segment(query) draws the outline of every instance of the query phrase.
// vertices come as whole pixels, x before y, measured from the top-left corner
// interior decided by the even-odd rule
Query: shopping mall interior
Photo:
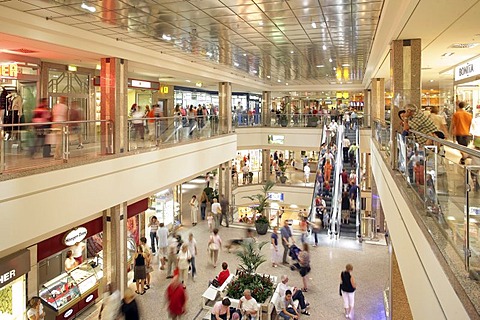
[[[480,0],[69,0],[0,0],[0,320],[37,319],[98,319],[110,288],[121,296],[133,289],[141,320],[168,319],[166,292],[173,270],[164,269],[155,220],[166,225],[171,243],[176,236],[187,243],[190,233],[196,239],[195,264],[184,281],[187,298],[182,319],[215,319],[215,304],[227,296],[239,310],[240,286],[251,289],[258,304],[257,319],[276,319],[281,310],[280,282],[287,275],[288,285],[299,289],[310,305],[300,313],[299,319],[480,319],[480,196],[477,179],[480,162],[480,123],[476,126],[480,108]],[[351,263],[357,292],[354,310],[347,311],[339,294],[340,273]],[[150,250],[150,288],[144,292],[138,288],[138,253],[142,236]],[[417,117],[441,119],[435,135],[412,126],[400,112],[413,104]],[[217,267],[212,261],[211,230],[218,226],[221,243]],[[272,245],[272,232],[291,232],[290,249]],[[210,285],[224,261],[232,274],[224,286]],[[458,111],[470,116],[466,134],[452,132]],[[246,273],[245,253],[249,244],[261,263]],[[308,249],[310,273],[303,277],[294,265],[303,262]],[[468,137],[463,146],[454,137]],[[253,279],[262,280],[261,291]],[[291,254],[297,246],[303,254]],[[220,200],[219,213],[214,199]]]

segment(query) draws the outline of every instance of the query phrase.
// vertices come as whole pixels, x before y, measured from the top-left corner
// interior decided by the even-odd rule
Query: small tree
[[[243,198],[245,198],[251,199],[249,200],[258,202],[258,204],[255,208],[258,214],[262,215],[264,218],[264,212],[266,207],[268,207],[269,203],[268,192],[275,186],[275,182],[268,180],[265,184],[262,189],[262,193],[257,194],[252,196],[247,196]]]
[[[242,250],[236,252],[237,257],[240,259],[241,263],[239,264],[239,268],[243,271],[247,273],[255,273],[257,269],[260,265],[266,261],[264,256],[261,252],[264,245],[269,242],[265,241],[258,243],[251,241],[245,242],[245,240],[242,244]]]

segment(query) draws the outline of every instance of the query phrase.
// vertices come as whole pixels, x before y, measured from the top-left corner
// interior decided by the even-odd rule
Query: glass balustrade
[[[232,125],[235,127],[262,126],[271,127],[305,127],[316,128],[321,127],[321,118],[325,116],[322,115],[304,114],[269,114],[265,116],[264,122],[262,122],[262,114],[250,116],[244,115],[232,114]]]

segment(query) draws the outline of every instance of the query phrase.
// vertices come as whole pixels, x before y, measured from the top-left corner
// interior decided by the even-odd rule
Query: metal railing
[[[343,165],[342,152],[343,146],[344,126],[340,125],[337,130],[337,144],[337,152],[335,158],[335,164],[333,176],[334,178],[334,182],[332,198],[332,215],[332,222],[330,226],[330,235],[338,236],[340,232],[341,213],[342,185],[342,180],[338,178],[341,171],[342,171]]]
[[[44,167],[57,164],[59,162],[67,162],[73,158],[90,158],[113,153],[113,145],[114,123],[108,120],[87,120],[85,121],[73,121],[11,124],[0,124],[0,172],[22,170],[28,168]],[[37,155],[41,150],[41,156]]]
[[[316,115],[312,114],[280,114],[270,113],[265,115],[261,114],[248,115],[246,114],[232,113],[232,125],[235,127],[260,126],[275,127],[293,127],[316,128],[321,127],[321,119],[327,117],[327,115],[319,114]]]
[[[385,161],[389,163],[386,151],[397,153],[398,159],[397,167],[392,169],[398,170],[409,188],[404,190],[409,197],[418,198],[424,207],[414,212],[425,234],[436,249],[444,258],[459,282],[464,288],[471,302],[480,311],[480,300],[470,297],[469,291],[472,287],[468,277],[463,276],[466,269],[470,279],[480,281],[480,197],[478,179],[480,171],[480,151],[465,147],[452,142],[411,130],[408,135],[396,134],[397,144],[397,150],[390,150],[389,146],[385,146],[381,133],[390,130],[386,125],[381,125],[377,123],[374,132],[374,140],[379,150],[383,150],[382,155]],[[458,164],[462,153],[470,158],[465,165]],[[416,137],[421,137],[428,140],[426,145],[421,145],[416,142]],[[462,263],[464,270],[458,268]]]

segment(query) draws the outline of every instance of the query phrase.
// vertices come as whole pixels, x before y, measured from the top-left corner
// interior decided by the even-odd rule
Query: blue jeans
[[[193,279],[196,273],[195,258],[196,257],[192,256],[190,261],[191,267],[192,277]]]
[[[291,318],[290,316],[286,314],[282,311],[281,311],[279,315],[282,318],[286,320],[290,320]],[[294,315],[296,314],[294,309],[290,307],[286,309],[288,310],[287,311],[291,314],[295,314]]]
[[[158,237],[156,232],[150,232],[150,236],[151,242],[152,253],[155,254],[156,252],[156,246],[158,246]]]
[[[205,220],[206,209],[207,205],[206,203],[201,203],[200,209],[201,213],[201,219],[204,220]]]

